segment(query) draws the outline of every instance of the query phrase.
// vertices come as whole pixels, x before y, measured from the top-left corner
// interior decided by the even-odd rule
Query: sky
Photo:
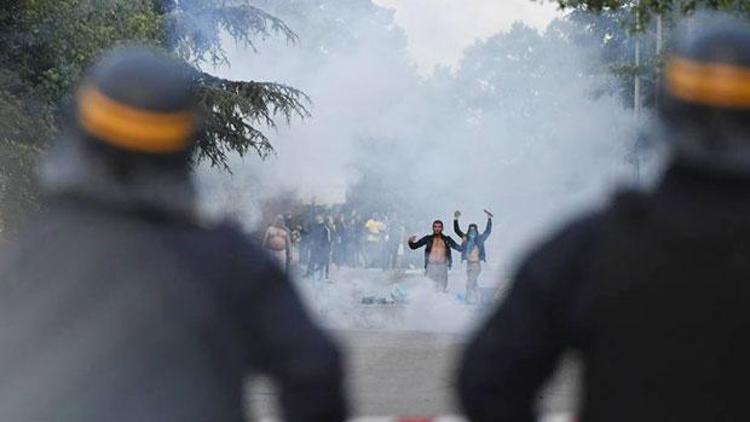
[[[514,22],[521,21],[529,25],[543,30],[554,18],[562,15],[555,3],[526,0],[373,0],[376,4],[396,10],[396,22],[406,30],[409,41],[410,55],[422,74],[429,74],[435,65],[444,64],[453,67],[459,62],[466,47],[478,40],[486,38],[498,32],[509,29]]]

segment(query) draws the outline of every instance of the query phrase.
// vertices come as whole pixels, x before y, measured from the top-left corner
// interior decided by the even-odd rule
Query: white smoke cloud
[[[314,100],[313,117],[271,133],[278,156],[263,162],[254,157],[232,159],[233,176],[204,166],[199,172],[200,186],[207,209],[228,209],[252,228],[257,222],[262,201],[287,190],[309,198],[337,200],[357,181],[363,167],[375,168],[389,191],[366,192],[376,198],[395,191],[412,200],[422,225],[408,229],[423,235],[434,217],[450,222],[454,208],[464,211],[463,223],[484,223],[483,207],[496,212],[496,228],[489,242],[489,262],[482,280],[505,281],[521,254],[547,230],[586,206],[602,202],[613,185],[632,177],[632,170],[625,158],[636,134],[632,112],[624,110],[618,98],[592,93],[611,82],[605,73],[590,73],[599,51],[574,44],[564,33],[572,29],[565,23],[553,23],[545,37],[534,29],[517,26],[470,48],[454,74],[441,68],[424,80],[410,63],[405,37],[389,13],[366,7],[347,11],[327,10],[325,15],[341,13],[342,28],[326,36],[346,40],[345,47],[328,48],[329,38],[319,36],[327,30],[313,24],[299,28],[302,46],[292,47],[272,40],[257,54],[227,42],[231,68],[216,69],[220,75],[235,79],[280,81],[303,89]],[[347,314],[346,308],[357,305],[356,297],[369,293],[358,280],[337,280],[350,284],[339,293],[315,298],[320,311]],[[488,2],[473,8],[461,2],[473,15],[499,13]],[[406,324],[415,329],[425,328],[415,321]],[[374,153],[365,141],[382,147]],[[341,325],[357,325],[355,316]],[[382,4],[396,5],[396,0],[378,0]],[[445,7],[456,7],[451,1],[445,0]],[[435,11],[423,4],[427,15]],[[407,314],[399,321],[411,321]]]
[[[374,0],[375,3],[395,10],[395,21],[405,29],[408,36],[410,57],[417,63],[421,74],[429,74],[436,65],[448,65],[455,68],[463,55],[464,50],[479,39],[484,39],[501,31],[507,31],[513,23],[520,21],[536,29],[543,30],[554,19],[562,15],[555,3],[544,3],[525,0],[467,0]]]

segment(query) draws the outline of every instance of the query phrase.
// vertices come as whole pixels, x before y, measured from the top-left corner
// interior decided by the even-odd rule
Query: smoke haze
[[[420,224],[407,229],[411,235],[430,232],[429,222],[439,217],[450,225],[454,209],[463,210],[462,224],[476,222],[483,228],[485,207],[495,212],[495,229],[488,243],[488,267],[481,278],[502,282],[524,251],[556,225],[580,210],[602,202],[614,185],[632,182],[633,170],[626,158],[637,134],[633,114],[605,89],[614,83],[598,63],[600,53],[595,45],[582,42],[578,27],[562,18],[554,21],[543,31],[519,23],[469,47],[454,69],[438,66],[428,77],[421,74],[408,55],[408,39],[394,17],[394,12],[362,0],[347,2],[270,2],[255,2],[285,20],[300,35],[300,44],[292,47],[282,40],[268,39],[257,53],[226,43],[231,66],[215,70],[220,76],[249,80],[274,80],[300,88],[312,97],[311,118],[280,127],[272,137],[278,155],[264,162],[254,157],[232,159],[232,175],[206,166],[199,170],[199,184],[207,212],[229,211],[251,231],[258,228],[262,206],[266,200],[286,193],[321,203],[342,201],[355,195],[373,200]],[[355,281],[326,299],[327,303],[350,303],[357,290]]]
[[[374,0],[376,4],[395,10],[395,22],[406,30],[409,54],[417,65],[421,74],[430,74],[436,65],[445,64],[454,67],[458,64],[466,48],[479,39],[485,39],[501,31],[507,31],[515,21],[521,21],[533,28],[544,30],[553,19],[562,15],[556,3],[544,3],[527,0],[473,0],[470,7],[462,0]]]

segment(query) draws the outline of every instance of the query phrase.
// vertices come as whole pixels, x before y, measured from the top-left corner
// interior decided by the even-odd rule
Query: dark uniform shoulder
[[[538,271],[548,271],[553,270],[557,272],[577,261],[576,257],[586,253],[592,247],[598,231],[608,219],[615,218],[626,221],[637,222],[648,214],[650,207],[650,198],[648,193],[635,190],[622,190],[617,192],[603,209],[590,212],[571,221],[558,230],[553,232],[534,248],[523,266]]]
[[[208,281],[212,288],[228,294],[228,296],[239,295],[247,297],[264,288],[268,283],[277,282],[284,277],[280,270],[271,260],[256,241],[235,224],[221,222],[217,224],[188,227],[173,227],[162,232],[164,237],[170,244],[171,250],[179,256],[183,267],[199,279]]]
[[[605,207],[577,218],[551,234],[533,250],[519,268],[514,278],[515,287],[536,298],[540,305],[551,311],[568,335],[573,335],[571,328],[576,327],[576,339],[580,333],[579,326],[581,312],[592,288],[594,268],[600,256],[600,250],[610,236],[609,232],[613,226],[620,227],[624,224],[634,226],[647,215],[649,208],[648,194],[632,191],[623,191],[615,194]]]
[[[576,261],[575,257],[590,244],[596,230],[605,215],[601,211],[588,214],[576,219],[553,232],[535,247],[520,267],[519,276],[525,279],[540,280],[549,279],[551,274],[558,274]]]
[[[647,216],[651,208],[651,195],[646,192],[631,189],[617,192],[614,196],[607,210],[608,214],[613,215],[631,222],[635,222],[640,221]]]
[[[218,258],[232,260],[237,264],[249,270],[252,265],[254,272],[268,271],[274,269],[275,265],[272,261],[266,254],[257,239],[252,237],[237,224],[229,221],[222,221],[207,229],[207,235],[222,245]]]
[[[205,228],[207,232],[214,236],[222,238],[228,243],[245,250],[260,250],[261,248],[257,241],[248,234],[236,223],[228,221],[221,221],[213,225]]]

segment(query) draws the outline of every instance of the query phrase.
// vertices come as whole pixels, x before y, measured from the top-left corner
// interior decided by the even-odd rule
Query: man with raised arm
[[[462,240],[462,244],[463,250],[461,254],[461,258],[462,262],[466,262],[467,277],[466,288],[466,303],[476,303],[478,294],[478,279],[482,269],[481,263],[486,261],[486,255],[485,242],[490,236],[492,229],[492,222],[493,214],[485,209],[484,212],[487,217],[487,221],[485,229],[482,233],[479,233],[477,224],[473,223],[468,226],[468,232],[463,232],[460,227],[459,220],[461,212],[457,210],[454,214],[454,231]]]
[[[407,242],[412,251],[425,246],[425,268],[427,277],[434,281],[436,291],[443,292],[447,292],[448,286],[448,271],[452,266],[452,257],[451,248],[461,252],[464,249],[450,237],[443,234],[443,222],[439,220],[435,220],[432,225],[433,233],[418,240],[416,236],[411,236]]]

